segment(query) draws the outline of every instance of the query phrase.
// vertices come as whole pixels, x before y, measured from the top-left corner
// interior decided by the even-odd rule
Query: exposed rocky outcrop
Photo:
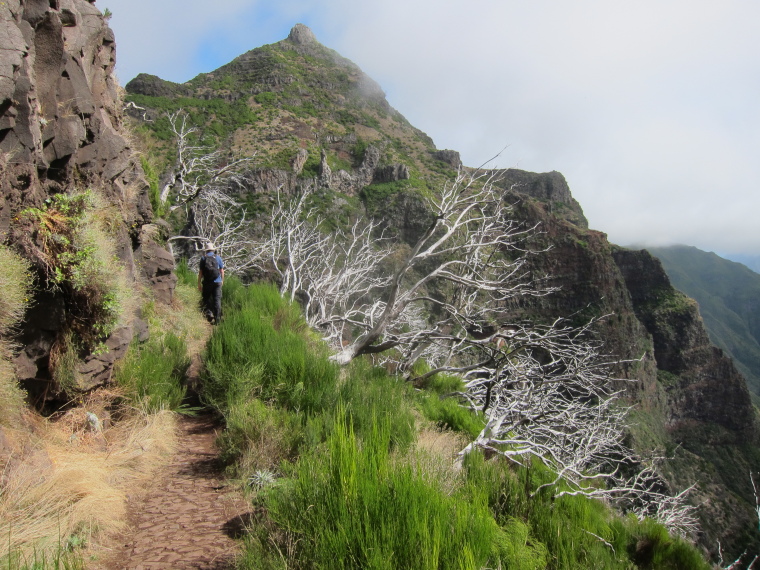
[[[122,105],[113,72],[115,60],[115,39],[98,8],[86,0],[10,0],[0,3],[0,143],[0,239],[14,245],[27,229],[14,226],[14,218],[27,207],[40,208],[51,195],[69,191],[93,189],[109,204],[111,232],[116,239],[118,256],[129,277],[155,287],[159,301],[171,301],[173,259],[141,228],[153,218],[146,181],[138,159],[125,136],[122,123]],[[66,293],[40,291],[21,331],[25,347],[16,360],[18,377],[37,394],[54,394],[58,388],[50,384],[48,357],[66,319]],[[86,389],[109,380],[114,361],[125,351],[132,337],[132,325],[127,323],[105,340],[106,353],[86,356],[79,368],[82,389]],[[133,244],[138,246],[136,260]]]
[[[496,171],[496,184],[510,191],[529,196],[545,203],[549,206],[549,212],[565,219],[582,228],[588,228],[588,222],[583,213],[581,206],[574,198],[564,177],[561,173],[554,171],[547,173],[535,173],[511,168],[506,170]]]
[[[141,73],[130,81],[125,88],[131,92],[138,93],[149,96],[163,97],[190,96],[191,91],[188,87],[175,83],[164,80],[154,75]]]
[[[652,336],[654,345],[654,355],[659,369],[678,377],[678,381],[667,385],[671,429],[689,426],[691,420],[718,424],[735,433],[738,442],[756,436],[754,412],[745,380],[728,357],[710,341],[695,302],[673,288],[659,260],[645,250],[637,251],[618,249],[612,254],[625,279],[637,316]]]
[[[410,174],[408,166],[399,163],[377,168],[375,171],[373,177],[373,182],[380,183],[394,182],[402,180],[406,180],[410,178]]]
[[[291,30],[288,36],[288,40],[299,45],[307,45],[316,42],[316,38],[312,31],[305,25],[298,23]]]
[[[438,160],[448,164],[456,169],[461,168],[463,164],[461,160],[460,154],[458,151],[450,150],[436,150],[433,154],[434,158]]]
[[[136,263],[151,289],[156,300],[169,305],[172,300],[173,292],[176,286],[177,278],[174,272],[174,257],[164,248],[158,244],[162,239],[162,229],[154,224],[146,224],[141,227],[137,241],[138,245],[134,253]]]

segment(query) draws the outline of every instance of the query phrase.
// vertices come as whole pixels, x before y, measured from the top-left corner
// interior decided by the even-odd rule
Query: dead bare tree
[[[476,342],[484,346],[494,338],[487,332],[496,320],[497,314],[510,300],[525,296],[546,295],[552,290],[530,281],[524,271],[525,251],[517,244],[535,232],[535,228],[523,228],[513,220],[502,194],[487,177],[460,172],[455,181],[427,200],[434,219],[387,283],[378,283],[376,289],[362,292],[363,296],[375,291],[375,301],[365,314],[354,314],[344,322],[355,330],[354,338],[336,354],[335,360],[343,365],[361,354],[376,354],[396,349],[399,363],[408,367],[424,354],[454,354]],[[431,322],[416,318],[421,314],[440,316]],[[339,323],[342,317],[339,312],[329,316],[332,323]],[[433,286],[447,293],[435,295],[429,293]],[[454,359],[448,358],[444,367],[450,369]],[[375,271],[377,266],[366,266],[366,271]]]
[[[752,570],[755,566],[756,562],[760,559],[760,555],[754,555],[746,566],[745,565],[744,559],[749,558],[746,550],[735,560],[724,567],[725,562],[724,562],[722,546],[719,539],[717,543],[719,560],[719,567],[724,570]],[[758,521],[760,524],[760,495],[758,492],[758,487],[754,478],[754,474],[750,471],[749,475],[753,490],[753,493],[755,501],[755,510],[758,517]]]
[[[253,156],[234,159],[226,159],[220,150],[213,150],[197,142],[199,129],[191,124],[189,116],[185,111],[180,110],[168,115],[170,129],[176,141],[177,158],[173,169],[159,196],[162,203],[166,203],[169,199],[173,198],[170,211],[197,200],[203,193],[219,192],[221,188],[228,187],[243,183],[243,171],[252,162]]]
[[[195,234],[172,236],[168,241],[170,246],[177,241],[190,241],[198,251],[208,241],[214,242],[219,253],[225,261],[227,272],[240,273],[254,266],[254,249],[259,242],[253,236],[253,228],[242,205],[233,196],[246,186],[245,169],[251,164],[253,157],[227,160],[219,150],[213,151],[197,142],[198,128],[191,124],[187,113],[181,110],[168,116],[171,131],[174,135],[177,149],[177,159],[174,167],[160,194],[160,200],[165,203],[170,202],[169,211],[184,208]],[[191,265],[198,260],[191,258]]]
[[[429,202],[434,217],[427,229],[390,276],[383,276],[381,269],[391,251],[377,245],[375,224],[354,225],[349,232],[322,233],[307,208],[308,191],[288,201],[279,196],[272,217],[271,235],[260,247],[259,259],[278,274],[282,295],[302,301],[308,323],[320,330],[336,350],[334,359],[342,365],[362,354],[385,354],[403,371],[422,358],[432,367],[415,381],[440,372],[462,376],[466,389],[456,395],[484,417],[485,425],[480,435],[460,453],[462,458],[477,447],[524,465],[530,457],[540,460],[557,476],[535,492],[551,486],[555,496],[580,494],[618,500],[639,515],[655,517],[679,535],[693,534],[697,520],[685,499],[689,489],[672,498],[655,485],[662,481],[649,466],[626,478],[623,473],[642,461],[623,445],[627,408],[622,404],[620,384],[611,381],[611,362],[604,357],[592,331],[597,321],[574,327],[562,318],[548,325],[504,322],[505,306],[525,296],[542,296],[553,292],[527,276],[525,240],[537,232],[535,227],[521,227],[511,218],[509,205],[487,177],[460,175]]]
[[[271,235],[259,248],[259,260],[277,272],[282,293],[292,299],[300,295],[306,298],[307,318],[317,327],[327,330],[327,337],[341,348],[333,358],[342,365],[362,354],[376,354],[395,349],[399,363],[408,366],[421,356],[444,352],[453,354],[477,344],[484,346],[493,341],[494,335],[485,332],[508,301],[527,295],[544,295],[552,291],[530,282],[524,273],[524,252],[517,244],[533,233],[536,228],[522,228],[509,216],[510,207],[490,180],[460,172],[455,181],[429,200],[433,221],[391,277],[383,277],[379,269],[390,253],[390,249],[377,247],[377,226],[372,223],[354,225],[347,235],[337,231],[328,236],[319,231],[320,220],[311,219],[306,207],[309,191],[287,202],[279,195],[272,216]],[[432,285],[447,289],[447,297],[429,294]],[[420,314],[441,316],[434,322],[419,318]],[[443,366],[451,370],[453,359],[449,358]],[[418,271],[421,265],[434,268],[428,271]]]

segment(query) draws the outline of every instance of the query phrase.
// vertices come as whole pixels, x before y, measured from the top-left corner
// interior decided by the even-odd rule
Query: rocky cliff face
[[[706,548],[714,551],[717,540],[736,557],[746,548],[756,549],[760,544],[749,472],[760,468],[760,457],[756,450],[760,432],[746,383],[729,358],[711,344],[695,302],[674,289],[658,260],[645,251],[630,251],[611,245],[604,234],[582,228],[553,213],[551,203],[527,198],[512,191],[505,198],[515,204],[515,216],[527,225],[539,224],[540,232],[532,247],[543,251],[530,259],[532,276],[560,289],[556,293],[512,309],[514,316],[548,321],[562,314],[580,323],[606,314],[596,329],[607,353],[623,362],[615,368],[632,406],[632,443],[644,454],[652,450],[674,457],[663,469],[673,492],[698,483],[692,500],[701,504],[700,515],[704,532],[699,541]]]
[[[625,280],[637,316],[652,337],[657,368],[671,375],[666,387],[669,402],[670,428],[675,431],[688,430],[693,422],[707,422],[717,424],[734,433],[737,442],[757,436],[755,417],[746,382],[729,358],[710,341],[695,302],[673,288],[659,260],[646,251],[632,251],[617,248],[613,256]]]
[[[85,0],[7,0],[0,4],[0,151],[0,239],[15,246],[29,236],[30,228],[18,223],[18,215],[27,208],[42,208],[52,196],[90,189],[98,193],[108,206],[110,231],[117,244],[116,252],[130,280],[153,286],[160,301],[170,302],[175,281],[172,258],[156,241],[156,230],[150,223],[153,216],[146,181],[137,156],[131,148],[123,128],[118,87],[112,74],[115,60],[114,36],[97,7]],[[22,338],[25,348],[16,360],[19,376],[36,394],[57,392],[50,380],[49,354],[72,310],[64,291],[40,291],[25,323]],[[106,350],[84,356],[77,369],[81,389],[87,389],[108,379],[115,359],[123,353],[132,337],[134,319],[129,319],[104,341]],[[44,277],[41,271],[37,281],[41,290]]]

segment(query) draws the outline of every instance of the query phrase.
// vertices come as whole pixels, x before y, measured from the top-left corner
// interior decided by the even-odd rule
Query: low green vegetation
[[[125,388],[138,407],[148,414],[156,413],[165,409],[179,412],[188,411],[183,403],[186,393],[186,389],[183,383],[190,362],[185,341],[170,332],[159,337],[149,339],[146,343],[132,345],[127,355],[119,364],[116,375],[116,382]]]
[[[189,97],[170,98],[131,94],[127,96],[127,101],[135,103],[137,106],[154,109],[163,113],[155,121],[142,123],[141,128],[146,129],[153,133],[155,137],[162,141],[170,141],[174,138],[167,115],[176,111],[183,110],[188,113],[190,123],[201,127],[205,135],[215,139],[217,143],[223,141],[237,129],[258,121],[258,115],[252,110],[244,99],[238,99],[232,102],[219,98],[204,99]]]
[[[24,406],[23,394],[17,385],[11,359],[12,337],[14,329],[20,321],[29,302],[32,286],[32,277],[28,263],[22,258],[5,246],[0,246],[0,290],[2,294],[0,298],[0,426],[11,426],[16,422]]]
[[[149,184],[149,197],[154,214],[156,217],[161,218],[165,216],[168,212],[165,206],[160,200],[159,177],[157,170],[152,161],[144,156],[141,156],[141,165],[145,174],[145,176]]]
[[[50,295],[62,297],[65,307],[65,322],[51,350],[50,364],[52,375],[67,394],[77,390],[76,363],[83,354],[106,351],[104,341],[123,321],[133,307],[135,299],[124,268],[116,256],[114,235],[118,228],[112,221],[118,214],[93,191],[68,194],[58,194],[47,199],[41,207],[25,209],[13,220],[20,235],[19,246],[41,276],[40,286]]]
[[[454,452],[461,448],[462,434],[470,438],[482,429],[482,421],[447,396],[463,389],[458,378],[437,375],[415,388],[368,361],[356,361],[342,370],[332,363],[324,346],[307,328],[297,306],[285,302],[272,285],[244,285],[229,277],[224,287],[224,320],[211,337],[204,358],[206,367],[202,398],[223,416],[227,427],[219,441],[230,470],[249,490],[257,517],[245,537],[245,551],[237,566],[245,569],[302,568],[450,568],[583,569],[592,568],[700,570],[710,568],[691,544],[670,537],[661,525],[615,514],[604,503],[568,495],[553,500],[552,488],[533,493],[554,476],[538,463],[522,467],[472,452],[458,469]],[[449,446],[424,444],[423,431],[449,442]]]
[[[8,555],[0,559],[0,567],[10,570],[83,570],[87,567],[80,552],[73,550],[67,545],[60,545],[57,550],[51,551],[34,551],[32,554],[26,555],[20,552],[13,552]]]

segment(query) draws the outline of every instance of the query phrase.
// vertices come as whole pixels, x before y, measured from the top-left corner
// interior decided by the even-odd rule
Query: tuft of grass
[[[235,278],[225,279],[225,320],[215,330],[209,341],[204,359],[207,375],[204,385],[204,396],[207,402],[224,413],[231,399],[258,397],[264,401],[307,416],[334,407],[337,399],[338,366],[329,361],[326,347],[310,348],[309,340],[299,333],[305,326],[297,308],[284,301],[273,287],[243,287]]]
[[[125,388],[137,407],[149,414],[164,410],[179,412],[189,411],[182,405],[187,389],[182,385],[190,362],[185,341],[170,332],[159,338],[153,338],[143,345],[133,344],[124,359],[118,364],[115,376],[118,384]]]
[[[13,366],[9,358],[10,350],[5,342],[0,339],[0,426],[12,426],[16,424],[24,408],[24,394],[18,386]]]
[[[51,549],[41,551],[35,550],[28,554],[20,551],[11,552],[7,556],[0,558],[0,567],[12,570],[84,570],[86,566],[82,554],[77,550],[72,551],[67,543],[65,544],[59,544]]]
[[[59,558],[61,545],[94,544],[101,538],[123,530],[127,488],[140,488],[176,446],[175,417],[166,411],[148,416],[132,415],[115,425],[96,433],[67,422],[40,422],[34,437],[4,469],[0,497],[0,559],[20,566],[44,559],[49,563],[69,563],[69,558]]]
[[[79,363],[79,348],[76,337],[72,330],[65,330],[59,336],[54,343],[50,353],[49,364],[53,379],[61,390],[68,394],[72,394],[76,393],[79,377],[77,371],[77,366]]]
[[[316,453],[302,457],[296,466],[293,479],[269,488],[262,501],[281,533],[269,539],[293,545],[293,559],[286,561],[291,568],[321,567],[340,568],[417,568],[422,569],[481,568],[490,560],[498,529],[485,504],[447,495],[426,481],[409,465],[394,465],[389,452],[391,433],[387,422],[379,419],[373,423],[371,436],[359,441],[344,416],[346,411],[338,411],[326,454]],[[260,542],[261,549],[267,550],[265,542]]]
[[[477,415],[454,399],[443,397],[435,393],[423,393],[418,398],[420,410],[426,418],[440,427],[463,433],[474,439],[481,432],[485,424],[481,416]]]
[[[0,290],[2,290],[2,298],[0,298],[0,336],[6,336],[22,318],[28,304],[33,284],[33,279],[30,269],[29,263],[5,246],[0,245]]]
[[[19,389],[10,359],[12,353],[13,345],[9,338],[14,328],[20,321],[23,316],[29,301],[33,284],[33,280],[28,263],[22,258],[6,247],[0,245],[0,290],[2,294],[0,298],[0,425],[9,426],[15,424],[24,406],[24,393]]]
[[[383,368],[372,366],[367,360],[355,360],[347,369],[347,379],[340,387],[339,400],[346,413],[346,417],[355,433],[362,435],[371,433],[373,424],[377,418],[387,422],[390,435],[390,446],[395,449],[406,450],[415,441],[417,433],[415,420],[410,403],[411,389],[401,378],[389,375]],[[332,418],[325,420],[331,422]]]
[[[462,379],[458,377],[444,374],[436,374],[426,379],[422,385],[424,389],[418,394],[417,403],[419,409],[426,418],[442,428],[460,432],[474,438],[481,432],[485,425],[482,416],[463,406],[451,395],[465,391]],[[414,373],[420,373],[426,370],[415,370]]]
[[[232,467],[231,471],[244,478],[249,474],[261,471],[278,472],[283,461],[294,459],[303,440],[304,428],[301,418],[284,410],[269,406],[257,399],[236,399],[227,407],[225,417],[226,428],[217,441],[222,461],[227,465]]]

